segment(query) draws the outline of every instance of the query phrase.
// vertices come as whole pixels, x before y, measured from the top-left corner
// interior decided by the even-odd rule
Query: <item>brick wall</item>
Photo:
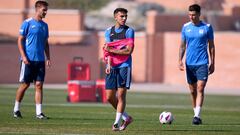
[[[52,64],[51,68],[46,70],[46,83],[66,83],[67,75],[67,64],[71,62],[72,62],[74,56],[80,56],[84,58],[84,62],[85,62],[89,63],[92,68],[91,69],[91,79],[95,79],[99,78],[100,71],[99,67],[98,52],[97,54],[98,48],[97,39],[94,44],[88,45],[61,45],[56,46],[50,45],[51,58]],[[0,55],[1,53],[0,62],[2,63],[0,67],[1,72],[0,73],[0,84],[3,83],[18,83],[20,65],[19,61],[19,57],[20,55],[16,44],[3,44],[3,42],[0,46]]]
[[[208,86],[210,87],[221,88],[240,88],[240,70],[239,72],[240,64],[238,59],[240,56],[240,45],[239,47],[240,39],[240,33],[230,32],[215,32],[215,36],[216,58],[216,69],[214,74],[209,76]],[[181,84],[181,85],[186,83],[185,74],[185,72],[182,72],[178,70],[178,51],[180,43],[180,33],[176,32],[166,32],[164,35],[164,70],[164,83],[169,84]]]
[[[27,0],[10,0],[12,1],[6,0],[1,0],[0,9],[24,9],[26,6],[26,2],[25,1]]]
[[[201,1],[202,0],[180,0],[182,1],[176,0],[135,0],[138,2],[143,2],[156,3],[165,7],[166,8],[173,10],[174,12],[179,11],[187,11],[189,5],[193,4],[194,3]],[[231,8],[235,6],[240,6],[240,1],[238,0],[224,0],[224,3],[222,3],[223,8],[224,12],[224,13],[228,14],[231,13]],[[213,1],[217,1],[217,0],[213,0]],[[223,1],[221,0],[219,0],[219,1]]]

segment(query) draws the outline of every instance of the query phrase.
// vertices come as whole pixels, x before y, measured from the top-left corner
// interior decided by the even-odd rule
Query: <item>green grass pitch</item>
[[[0,87],[0,134],[9,135],[44,135],[104,135],[116,134],[139,135],[218,135],[240,135],[240,96],[230,96],[208,95],[205,96],[205,101],[202,113],[203,125],[198,126],[194,126],[191,124],[193,113],[190,100],[190,96],[186,94],[149,93],[129,92],[127,96],[127,104],[126,111],[134,118],[134,122],[124,131],[118,132],[112,132],[111,127],[115,117],[115,112],[109,104],[93,103],[76,103],[74,104],[66,102],[67,91],[63,90],[44,89],[44,101],[43,112],[52,119],[46,120],[39,120],[35,119],[34,90],[30,89],[26,92],[21,108],[23,119],[16,119],[12,117],[12,112],[15,96],[16,88],[8,88]],[[161,125],[158,120],[159,114],[163,111],[169,111],[173,113],[175,120],[171,125]]]

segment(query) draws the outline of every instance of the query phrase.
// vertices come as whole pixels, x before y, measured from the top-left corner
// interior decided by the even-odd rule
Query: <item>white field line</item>
[[[18,132],[20,131],[16,132],[12,132],[14,131],[8,132],[4,132],[0,131],[0,134],[7,134],[5,133],[10,134],[20,134],[33,135],[37,135],[40,133],[32,132]],[[74,134],[68,133],[70,134],[64,134],[66,133],[63,134],[59,133],[61,134],[57,133],[44,133],[44,135],[96,135],[94,134],[84,134],[86,133],[82,134]]]
[[[147,108],[158,109],[160,108],[165,109],[192,109],[191,105],[143,105],[137,104],[139,105],[133,104],[127,104],[126,107],[129,108],[134,108],[149,109]],[[45,104],[42,106],[56,106],[73,107],[111,107],[110,104],[102,104],[86,103],[77,103],[75,104],[67,103],[65,104]],[[238,108],[227,108],[229,109],[223,108],[217,108],[207,107],[203,107],[203,110],[207,110],[216,111],[235,111],[240,112],[240,109]],[[23,104],[26,105],[32,105],[34,104],[30,104],[26,103],[28,104]]]

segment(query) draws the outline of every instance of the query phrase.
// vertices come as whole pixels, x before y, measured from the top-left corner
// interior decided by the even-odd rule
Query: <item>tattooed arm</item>
[[[214,72],[215,68],[215,48],[214,41],[212,40],[207,41],[209,42],[209,51],[211,63],[209,67],[209,74],[212,74]]]
[[[183,58],[185,53],[186,47],[186,42],[184,41],[182,41],[179,49],[179,68],[182,72],[184,69],[184,65],[182,61]]]

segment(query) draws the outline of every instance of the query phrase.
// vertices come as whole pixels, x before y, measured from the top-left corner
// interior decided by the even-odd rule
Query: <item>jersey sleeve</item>
[[[182,28],[181,35],[181,40],[184,41],[186,40],[185,29],[184,25]]]
[[[126,36],[125,34],[126,38],[134,38],[135,37],[135,33],[133,29],[131,28],[129,28],[126,32]]]
[[[108,28],[105,32],[105,41],[106,43],[111,42],[110,35],[111,28]]]
[[[214,38],[213,29],[211,25],[209,25],[208,29],[209,27],[208,31],[207,36],[209,40],[213,40]]]
[[[24,21],[21,26],[19,32],[19,34],[25,37],[27,36],[28,32],[29,23],[26,21]]]

